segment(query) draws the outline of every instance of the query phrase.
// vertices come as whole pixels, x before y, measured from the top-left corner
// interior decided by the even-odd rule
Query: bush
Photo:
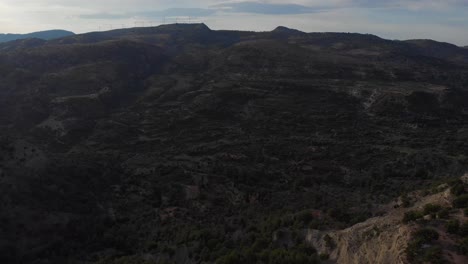
[[[328,253],[321,253],[319,256],[320,260],[325,261],[329,259],[330,257]]]
[[[409,212],[405,212],[403,219],[403,223],[408,223],[419,219],[423,217],[423,214],[421,212],[417,211],[407,211]]]
[[[405,208],[407,208],[411,206],[411,199],[406,195],[408,194],[404,194],[404,196],[403,194],[401,198],[402,204],[402,206]]]
[[[458,220],[451,220],[447,222],[445,226],[446,228],[448,233],[453,234],[457,234],[459,230],[460,226],[460,224]]]
[[[307,225],[308,224],[313,220],[313,218],[312,214],[310,210],[303,210],[295,215],[296,220],[303,224]]]
[[[467,208],[468,206],[468,194],[464,194],[454,199],[453,204],[454,207],[459,208]]]
[[[423,213],[424,215],[433,214],[434,214],[440,211],[443,208],[439,205],[435,205],[430,203],[424,206]]]
[[[433,241],[438,240],[439,236],[439,234],[435,230],[427,228],[424,228],[419,230],[414,233],[414,240],[419,242],[421,244],[429,243]]]
[[[448,208],[444,208],[442,209],[437,213],[437,217],[441,219],[447,219],[449,217],[450,213],[450,209]]]
[[[323,239],[324,239],[326,247],[330,249],[334,249],[336,246],[336,245],[333,239],[327,234],[328,235],[325,235]]]
[[[465,238],[468,237],[468,222],[466,222],[460,226],[458,232],[459,235]]]
[[[424,250],[423,260],[428,263],[437,264],[439,264],[446,263],[443,257],[442,249],[438,246],[433,246]]]
[[[231,251],[229,254],[221,257],[216,261],[216,263],[221,264],[237,264],[242,262],[242,256],[236,251]]]
[[[408,244],[406,251],[407,260],[411,263],[444,263],[444,261],[441,248],[437,246],[431,246],[430,243],[439,238],[439,234],[435,230],[431,229],[424,228],[417,231],[413,234],[413,237]],[[423,247],[423,245],[428,245],[428,247]]]
[[[463,238],[458,244],[458,249],[460,253],[464,255],[468,255],[468,238]]]
[[[464,193],[465,193],[465,190],[463,182],[462,183],[459,179],[458,181],[454,183],[450,190],[452,195],[459,196]]]

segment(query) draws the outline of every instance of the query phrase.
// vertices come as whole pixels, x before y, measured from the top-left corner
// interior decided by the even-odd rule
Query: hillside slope
[[[414,43],[385,40],[373,35],[334,33],[304,33],[284,28],[269,32],[214,31],[202,24],[178,24],[149,28],[138,28],[76,35],[48,41],[30,39],[0,44],[0,241],[0,263],[319,263],[320,255],[301,234],[303,229],[341,230],[376,216],[376,209],[403,194],[464,175],[468,164],[468,64],[464,59],[465,49],[455,47],[448,57]],[[289,233],[293,239],[277,239]]]

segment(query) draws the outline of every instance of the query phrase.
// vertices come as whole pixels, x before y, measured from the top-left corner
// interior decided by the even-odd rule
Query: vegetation
[[[457,234],[460,228],[460,224],[458,220],[452,219],[454,220],[449,220],[446,224],[446,228],[448,233],[455,234]]]
[[[412,210],[412,211],[405,212],[403,219],[403,223],[407,223],[415,221],[420,219],[425,215],[421,212]]]
[[[468,206],[468,194],[463,194],[455,198],[453,202],[453,206],[457,208],[467,208]]]
[[[467,146],[468,72],[466,51],[453,46],[451,56],[422,47],[417,43],[385,40],[371,35],[334,33],[308,34],[286,30],[261,33],[211,30],[203,24],[179,24],[84,34],[50,41],[26,40],[0,44],[0,263],[136,263],[141,262],[230,263],[317,263],[321,257],[305,240],[306,229],[342,229],[375,216],[377,206],[394,200],[402,194],[459,178],[468,168]],[[432,204],[421,211],[409,212],[402,221],[418,225],[425,213],[449,220],[451,212]],[[437,259],[440,250],[433,244],[428,250],[419,248],[425,235],[419,234],[412,251],[415,259]],[[452,192],[457,195],[454,206],[466,208],[465,189],[460,182],[451,182]],[[330,251],[339,246],[330,235],[323,239]],[[414,201],[413,197],[403,196],[403,206],[408,208]],[[460,223],[457,235],[464,234],[464,224]]]
[[[441,248],[438,246],[433,244],[434,241],[438,240],[439,234],[435,230],[431,229],[427,229],[423,228],[415,232],[412,239],[408,244],[406,251],[407,259],[412,263],[446,263],[443,257]]]

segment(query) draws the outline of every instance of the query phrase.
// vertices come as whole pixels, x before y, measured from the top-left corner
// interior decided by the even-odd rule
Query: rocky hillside
[[[328,263],[386,263],[390,264],[401,263],[455,263],[460,264],[468,262],[468,210],[465,214],[458,204],[462,196],[461,192],[465,193],[468,186],[468,177],[464,176],[462,181],[455,181],[450,184],[443,184],[428,190],[414,192],[379,208],[381,215],[374,217],[345,229],[321,231],[317,230],[305,230],[306,240],[329,258]],[[434,238],[427,238],[427,234],[434,234]]]
[[[436,47],[446,44],[391,41],[371,35],[335,33],[306,33],[281,27],[271,32],[214,31],[202,24],[179,24],[76,35],[48,41],[30,39],[0,44],[0,263],[318,263],[327,257],[318,244],[313,247],[303,230],[341,230],[379,215],[378,208],[405,193],[460,177],[467,170],[468,108],[468,66],[465,49],[451,46],[450,54]],[[396,243],[394,252],[401,252],[401,245]],[[339,259],[337,254],[330,252],[330,259]]]

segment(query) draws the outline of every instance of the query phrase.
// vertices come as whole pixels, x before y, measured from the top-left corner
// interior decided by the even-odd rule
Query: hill
[[[46,30],[48,31],[43,31],[30,33],[26,34],[0,34],[0,43],[3,42],[7,42],[15,40],[23,39],[36,38],[45,40],[49,40],[68,36],[74,35],[74,33],[69,31],[61,30]]]
[[[368,227],[369,222],[382,215],[381,209],[399,197],[456,179],[465,174],[468,166],[468,63],[464,49],[437,42],[391,41],[373,35],[346,33],[305,33],[281,27],[271,32],[214,31],[203,24],[176,24],[156,27],[125,29],[76,35],[47,41],[29,39],[0,44],[0,263],[302,263],[339,262],[344,257],[331,249],[326,255],[322,244],[303,234],[327,234],[344,242],[337,248],[345,248],[351,237],[341,235],[357,225]],[[399,260],[407,257],[399,250],[412,242],[399,241],[396,250]],[[365,249],[361,248],[357,263],[367,263]],[[465,186],[457,189],[461,194],[466,191]]]

